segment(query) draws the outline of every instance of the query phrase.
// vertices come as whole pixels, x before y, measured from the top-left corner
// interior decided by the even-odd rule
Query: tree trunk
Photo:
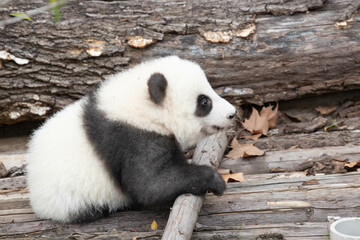
[[[62,19],[58,22],[54,22],[52,11],[40,13],[31,17],[33,21],[23,20],[17,23],[4,25],[4,21],[13,12],[23,12],[46,5],[47,0],[14,0],[0,7],[0,26],[2,23],[0,42],[0,124],[11,124],[23,121],[43,119],[59,109],[84,95],[107,75],[120,71],[148,58],[172,54],[198,62],[204,69],[212,85],[224,96],[229,95],[234,102],[239,89],[249,88],[240,97],[250,97],[260,104],[264,102],[293,99],[305,96],[352,89],[360,89],[360,19],[359,14],[354,14],[359,5],[357,0],[300,0],[296,1],[258,0],[247,1],[231,0],[225,2],[212,0],[190,1],[171,0],[167,1],[143,0],[125,1],[70,1],[60,9]],[[225,91],[224,86],[235,88],[232,92]]]

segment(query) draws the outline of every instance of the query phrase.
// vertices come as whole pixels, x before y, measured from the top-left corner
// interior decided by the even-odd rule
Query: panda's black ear
[[[150,77],[147,84],[148,86],[148,90],[150,95],[150,99],[156,104],[161,105],[166,95],[167,81],[163,74],[159,73],[155,73],[150,76]]]

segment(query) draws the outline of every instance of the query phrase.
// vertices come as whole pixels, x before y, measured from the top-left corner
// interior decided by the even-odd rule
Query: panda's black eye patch
[[[212,108],[212,102],[210,98],[207,96],[202,94],[200,95],[199,95],[197,99],[197,103],[196,108],[195,115],[199,117],[204,117],[208,115],[211,112]]]

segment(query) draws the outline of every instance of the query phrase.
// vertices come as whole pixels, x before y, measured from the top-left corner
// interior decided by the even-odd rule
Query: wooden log
[[[328,132],[320,131],[313,133],[281,134],[274,134],[278,129],[270,130],[269,135],[266,137],[259,138],[255,145],[259,148],[268,151],[274,151],[285,150],[296,147],[298,149],[318,148],[329,147],[339,147],[347,145],[360,146],[360,131],[356,129],[360,129],[360,118],[354,118],[352,119],[346,119],[355,122],[355,121],[359,122],[359,126],[353,129],[357,130],[344,130]],[[239,143],[242,143],[241,139]]]
[[[150,0],[145,2],[141,0],[127,1],[77,1],[71,0],[61,10],[61,21],[54,22],[51,10],[32,17],[33,21],[26,20],[6,26],[1,31],[0,43],[2,56],[8,55],[21,59],[20,64],[6,57],[1,58],[0,73],[0,124],[11,124],[23,121],[43,119],[82,96],[108,75],[133,65],[147,58],[172,54],[199,62],[204,69],[212,85],[225,95],[223,87],[250,89],[257,103],[298,98],[310,95],[360,89],[360,70],[358,66],[360,51],[358,37],[360,33],[360,14],[356,14],[356,0],[307,0],[293,1],[255,0],[244,1],[238,0],[230,0],[225,3],[213,0],[185,1],[176,0],[164,1]],[[13,0],[0,8],[0,21],[9,18],[9,12],[22,12],[47,5],[47,0]],[[138,49],[128,38],[138,36],[150,40],[151,45]],[[254,27],[254,33],[243,38],[243,31]],[[337,22],[351,16],[351,21],[346,21],[342,28]],[[242,91],[232,91],[236,94]],[[216,42],[216,35],[220,42]]]
[[[192,234],[198,215],[203,203],[203,197],[195,196],[190,194],[186,194],[178,197],[174,203],[165,229],[162,238],[164,240],[172,239],[183,240],[187,240],[191,238]],[[225,132],[220,132],[202,140],[197,146],[191,163],[202,165],[208,165],[217,168],[227,146],[228,140]]]
[[[223,168],[230,169],[234,172],[242,172],[248,174],[269,173],[272,168],[279,168],[287,169],[290,171],[295,171],[296,167],[308,160],[312,158],[320,157],[321,155],[326,154],[331,157],[332,157],[350,161],[358,161],[360,158],[360,146],[354,146],[350,145],[348,146],[342,146],[306,149],[296,149],[268,152],[263,156],[246,158],[230,159],[226,159],[222,162],[220,167]]]

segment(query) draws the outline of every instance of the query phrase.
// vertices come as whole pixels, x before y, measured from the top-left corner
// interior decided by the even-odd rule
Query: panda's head
[[[168,113],[168,118],[164,124],[175,136],[184,149],[197,143],[202,137],[213,134],[230,126],[235,115],[236,111],[232,105],[224,99],[217,95],[210,85],[201,67],[195,63],[172,56],[159,60],[163,63],[158,65],[163,68],[150,75],[147,82],[150,99],[158,108],[161,108]]]
[[[109,77],[100,87],[97,95],[98,103],[98,108],[103,111],[108,118],[115,121],[121,121],[138,128],[156,132],[163,135],[174,135],[183,149],[194,145],[203,137],[217,132],[222,129],[226,128],[230,125],[235,114],[235,108],[225,100],[218,96],[211,87],[203,71],[199,65],[190,61],[184,60],[175,56],[171,56],[148,61],[136,66],[128,70]]]

